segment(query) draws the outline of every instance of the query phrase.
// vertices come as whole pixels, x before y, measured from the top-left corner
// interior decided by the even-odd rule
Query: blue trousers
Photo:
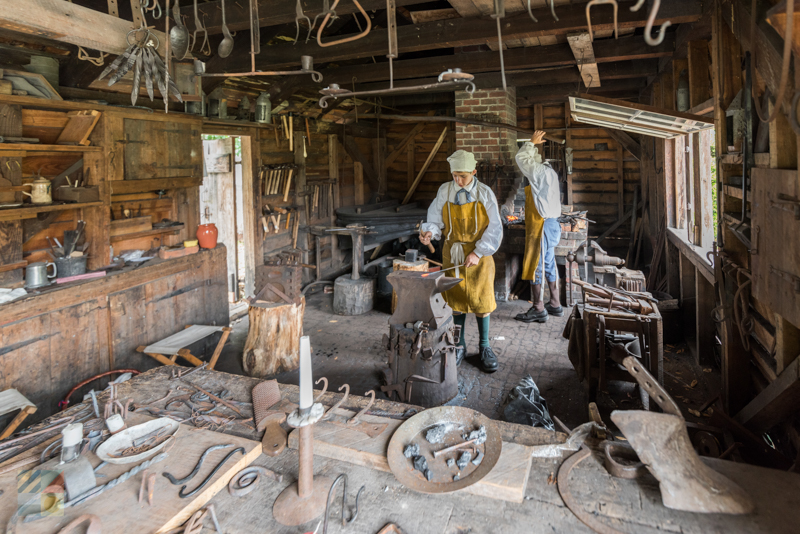
[[[554,251],[560,240],[561,232],[561,228],[557,219],[553,218],[549,218],[544,220],[542,240],[542,254],[535,273],[535,279],[534,284],[542,284],[542,269],[544,269],[544,276],[548,282],[553,282],[558,279],[558,275]]]

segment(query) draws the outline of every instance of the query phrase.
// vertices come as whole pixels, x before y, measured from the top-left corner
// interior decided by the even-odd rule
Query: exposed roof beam
[[[488,51],[403,60],[394,62],[394,76],[396,80],[437,75],[448,68],[459,67],[464,71],[473,74],[498,71],[500,67],[498,52]],[[661,45],[651,47],[642,45],[642,38],[638,36],[625,37],[618,39],[596,40],[593,45],[597,63],[604,63],[631,60],[671,57],[674,46],[674,34],[669,33]],[[576,65],[576,60],[568,44],[518,48],[504,51],[505,69],[509,71],[524,69]],[[355,65],[322,69],[325,84],[332,83],[352,83],[353,75],[362,83],[389,80],[388,62],[375,64]]]
[[[528,99],[537,99],[550,98],[561,101],[566,100],[570,93],[575,93],[577,88],[573,82],[568,84],[561,84],[530,86],[517,86],[516,93],[517,93],[518,105]],[[600,88],[591,89],[591,94],[605,94],[609,92],[626,91],[637,91],[645,87],[646,80],[639,78],[632,78],[609,81],[603,84]],[[585,92],[587,89],[581,84],[580,92]]]
[[[400,53],[480,44],[496,35],[497,30],[495,21],[488,19],[455,19],[398,27],[397,31]],[[301,54],[313,56],[317,64],[386,54],[387,38],[385,31],[377,29],[361,39],[329,48],[321,48],[315,43],[279,44],[262,48],[262,52],[256,59],[257,69],[268,70],[298,65]],[[558,22],[554,21],[547,10],[539,10],[539,23],[534,25],[526,13],[502,20],[502,31],[505,38],[521,38],[570,33],[584,30],[586,26],[585,8],[581,5],[571,5],[560,8]],[[701,6],[694,0],[673,0],[667,4],[662,5],[655,23],[660,24],[670,19],[674,24],[697,20],[701,13]],[[619,12],[619,27],[624,28],[645,26],[647,14],[644,9],[634,13],[624,9]],[[240,72],[249,68],[250,60],[249,55],[243,53],[229,59],[226,66],[228,72]],[[610,13],[598,12],[593,18],[593,28],[597,31],[613,29],[613,17]]]
[[[0,28],[29,35],[37,36],[94,50],[115,54],[122,54],[127,47],[126,36],[134,27],[132,22],[69,2],[63,1],[56,2],[51,0],[0,0]],[[159,51],[164,54],[166,39],[163,31],[151,30],[158,39],[160,44]]]
[[[556,84],[571,84],[571,91],[576,91],[581,80],[580,73],[571,68],[564,68],[556,70],[528,72],[506,75],[508,86],[546,86]],[[644,78],[655,75],[657,68],[657,59],[639,61],[628,61],[610,64],[611,63],[599,65],[599,75],[604,80],[614,80],[634,78]],[[478,89],[498,87],[502,85],[500,72],[478,74],[474,81]],[[436,82],[436,78],[421,78],[396,81],[395,88],[408,87]],[[386,82],[356,85],[356,91],[378,90],[386,87]]]
[[[577,63],[579,71],[584,83],[588,87],[599,87],[601,84],[591,38],[589,32],[583,32],[568,35],[567,39]]]
[[[289,24],[294,24],[296,15],[296,0],[258,0],[258,12],[261,27]],[[249,2],[228,0],[226,4],[226,22],[230,31],[249,30],[250,26],[249,11]],[[201,19],[205,24],[210,35],[221,34],[222,18],[221,4],[220,0],[200,4],[198,8]],[[322,11],[322,2],[318,0],[300,0],[304,13],[313,21],[314,17]],[[350,1],[342,1],[336,7],[337,16],[347,15],[359,12],[354,3]],[[386,8],[386,0],[360,0],[362,7],[368,12],[373,10]],[[184,22],[190,31],[194,31],[194,17],[190,1],[182,6],[182,14],[189,15]],[[431,0],[395,0],[397,7],[415,5],[425,3]],[[308,27],[301,28],[301,36],[305,36]],[[156,22],[149,15],[147,20],[151,23]]]

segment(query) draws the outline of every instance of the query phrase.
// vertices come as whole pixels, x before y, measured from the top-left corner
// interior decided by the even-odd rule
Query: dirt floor
[[[567,340],[561,336],[567,317],[550,317],[546,324],[526,324],[515,321],[512,317],[531,306],[527,301],[498,302],[498,308],[491,316],[492,345],[499,358],[500,369],[493,374],[484,374],[466,359],[459,368],[459,394],[451,403],[475,409],[494,419],[502,419],[503,403],[509,391],[527,375],[532,377],[549,405],[550,412],[571,428],[588,420],[586,395],[567,356]],[[337,316],[332,313],[332,295],[318,292],[307,298],[304,332],[311,337],[315,377],[327,376],[331,391],[348,382],[353,394],[361,394],[374,388],[379,396],[386,398],[379,390],[379,373],[386,361],[381,346],[382,335],[388,332],[388,302],[379,301],[375,310],[358,317]],[[718,391],[718,372],[697,367],[684,344],[665,346],[665,386],[681,405],[688,420],[702,421],[688,410],[695,410]],[[234,330],[217,366],[218,370],[242,375],[241,358],[249,325],[246,315],[234,323]],[[608,392],[600,392],[597,401],[605,421],[609,422],[608,415],[614,408],[631,409],[640,406],[637,392],[631,388],[610,387]],[[478,333],[474,315],[467,319],[466,337],[470,354],[477,353]],[[281,373],[276,377],[280,383],[298,383],[298,372]]]

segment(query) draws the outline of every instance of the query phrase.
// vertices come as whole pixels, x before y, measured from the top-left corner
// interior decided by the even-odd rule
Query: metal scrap
[[[185,485],[180,489],[179,496],[181,498],[186,498],[197,494],[202,488],[206,486],[209,482],[229,459],[231,458],[238,452],[244,455],[245,451],[244,447],[238,447],[229,453],[212,471],[203,482],[202,482],[193,490],[185,494],[186,487]]]
[[[142,474],[142,478],[139,493],[138,502],[141,504],[143,500],[146,491],[148,505],[152,506],[153,502],[153,498],[156,480],[156,473],[149,473],[146,469]]]
[[[283,476],[264,467],[260,466],[249,466],[233,476],[228,485],[229,494],[236,497],[241,497],[246,495],[253,491],[257,486],[260,480],[261,475],[267,476],[277,482],[283,481]]]
[[[180,479],[177,479],[169,473],[165,472],[161,474],[170,481],[174,485],[184,484],[190,480],[199,472],[206,457],[212,452],[216,450],[226,449],[234,446],[232,444],[217,444],[206,449],[189,475]]]
[[[366,486],[362,486],[357,493],[355,500],[355,509],[350,518],[346,519],[347,499],[347,482],[348,478],[346,474],[340,474],[334,481],[329,490],[326,505],[322,534],[327,534],[328,521],[329,517],[331,501],[340,480],[343,480],[342,504],[341,517],[341,523],[343,527],[353,523],[357,519],[359,511],[359,499]]]

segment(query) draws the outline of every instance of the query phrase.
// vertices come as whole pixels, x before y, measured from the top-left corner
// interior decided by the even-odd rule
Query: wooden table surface
[[[591,532],[565,506],[555,485],[547,482],[557,474],[561,460],[534,458],[524,502],[519,504],[462,493],[427,495],[409,490],[399,484],[392,474],[317,456],[314,462],[315,474],[334,478],[343,473],[348,475],[348,506],[352,507],[356,492],[363,485],[365,489],[360,501],[358,520],[345,528],[340,525],[341,493],[340,487],[331,510],[328,533],[375,534],[387,523],[394,522],[407,534],[426,534]],[[587,510],[596,514],[604,523],[626,533],[680,532],[684,533],[737,532],[790,533],[800,524],[800,475],[711,459],[711,465],[737,482],[756,499],[756,513],[748,516],[731,516],[687,513],[667,509],[662,505],[657,481],[649,475],[639,480],[614,479],[605,471],[600,454],[596,453],[576,467],[570,478],[571,491]],[[297,451],[288,449],[276,459],[262,455],[253,462],[283,474],[284,482],[262,481],[257,489],[245,497],[233,497],[223,490],[212,499],[223,530],[226,534],[247,533],[292,534],[323,531],[317,520],[296,528],[277,524],[272,515],[273,502],[284,488],[297,479]],[[143,405],[162,397],[180,381],[168,381],[170,369],[163,367],[142,374],[119,387],[119,396]],[[250,402],[250,392],[257,379],[204,370],[190,375],[189,380],[207,390],[229,389],[237,401]],[[565,435],[498,421],[504,440],[533,446],[563,440]],[[410,406],[404,404],[378,400],[372,408],[402,415]],[[260,436],[240,425],[230,425],[226,433],[257,440]],[[280,384],[282,398],[297,403],[299,395],[297,386]],[[114,525],[112,518],[104,518],[103,532],[124,532],[124,525]],[[360,408],[367,402],[365,398],[352,396],[345,407]],[[327,393],[320,401],[328,406],[339,399],[340,395]],[[65,514],[64,524],[82,512],[79,506]],[[212,532],[210,519],[204,532]]]

